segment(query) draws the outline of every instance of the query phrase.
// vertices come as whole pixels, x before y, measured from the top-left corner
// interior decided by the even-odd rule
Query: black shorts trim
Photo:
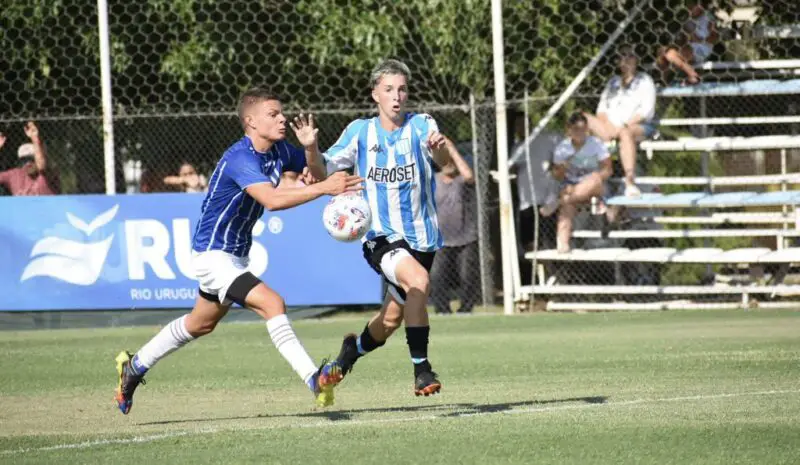
[[[218,295],[211,294],[202,290],[203,289],[198,289],[199,293],[200,296],[206,300],[217,303],[221,303],[220,302]]]
[[[256,286],[261,283],[260,279],[248,271],[237,277],[231,284],[227,292],[227,298],[245,308],[245,300],[248,293]]]

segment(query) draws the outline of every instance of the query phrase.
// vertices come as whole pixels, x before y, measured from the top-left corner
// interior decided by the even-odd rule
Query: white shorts
[[[240,257],[218,250],[202,252],[192,251],[192,262],[199,285],[200,290],[206,293],[217,296],[221,304],[230,305],[233,301],[227,298],[227,293],[232,283],[240,276],[248,271],[249,257]]]
[[[407,257],[411,257],[411,254],[406,249],[398,248],[390,251],[382,256],[380,263],[380,268],[382,273],[388,282],[393,285],[388,286],[388,292],[401,304],[405,304],[405,299],[404,292],[401,294],[402,289],[396,277],[396,269],[400,261]]]
[[[362,247],[365,259],[374,270],[383,277],[388,285],[388,292],[399,304],[405,304],[406,293],[397,279],[396,272],[397,267],[402,260],[407,257],[412,257],[430,273],[433,264],[435,252],[424,252],[411,249],[405,240],[396,240],[391,241],[385,236],[378,236],[364,243]]]

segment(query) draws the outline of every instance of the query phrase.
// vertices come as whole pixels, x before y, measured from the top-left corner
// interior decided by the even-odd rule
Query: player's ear
[[[378,97],[376,88],[373,88],[371,95],[375,103],[379,103],[379,99]]]

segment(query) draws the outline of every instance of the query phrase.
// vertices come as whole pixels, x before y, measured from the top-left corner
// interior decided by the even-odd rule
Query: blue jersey
[[[209,181],[209,189],[201,208],[201,215],[193,238],[193,250],[199,252],[219,250],[241,257],[248,255],[252,241],[252,230],[257,220],[262,216],[264,208],[244,190],[248,187],[255,184],[268,182],[277,187],[280,181],[281,174],[285,171],[301,172],[306,165],[304,150],[293,146],[285,141],[277,141],[267,153],[256,152],[249,137],[245,136],[226,150],[216,167]]]
[[[387,236],[390,241],[400,238],[404,238],[413,249],[421,251],[433,251],[442,247],[443,240],[439,229],[435,203],[435,181],[432,166],[432,155],[427,145],[429,136],[439,129],[434,119],[430,115],[408,113],[402,127],[390,132],[382,128],[378,118],[356,120],[351,123],[337,141],[324,155],[329,173],[353,167],[356,174],[365,179],[364,195],[370,206],[372,215],[372,225],[363,240],[367,241],[379,236]]]

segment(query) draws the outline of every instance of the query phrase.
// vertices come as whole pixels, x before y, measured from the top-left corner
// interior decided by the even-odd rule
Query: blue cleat
[[[340,383],[343,378],[342,369],[337,361],[328,362],[324,359],[318,371],[313,376],[311,381],[312,387],[316,400],[317,407],[327,407],[334,404],[334,387]]]
[[[126,351],[121,351],[116,358],[116,367],[119,377],[119,384],[115,392],[115,398],[117,402],[119,410],[124,414],[128,414],[131,410],[133,399],[133,395],[135,390],[140,383],[145,384],[143,376],[136,373],[131,366],[131,354]]]

